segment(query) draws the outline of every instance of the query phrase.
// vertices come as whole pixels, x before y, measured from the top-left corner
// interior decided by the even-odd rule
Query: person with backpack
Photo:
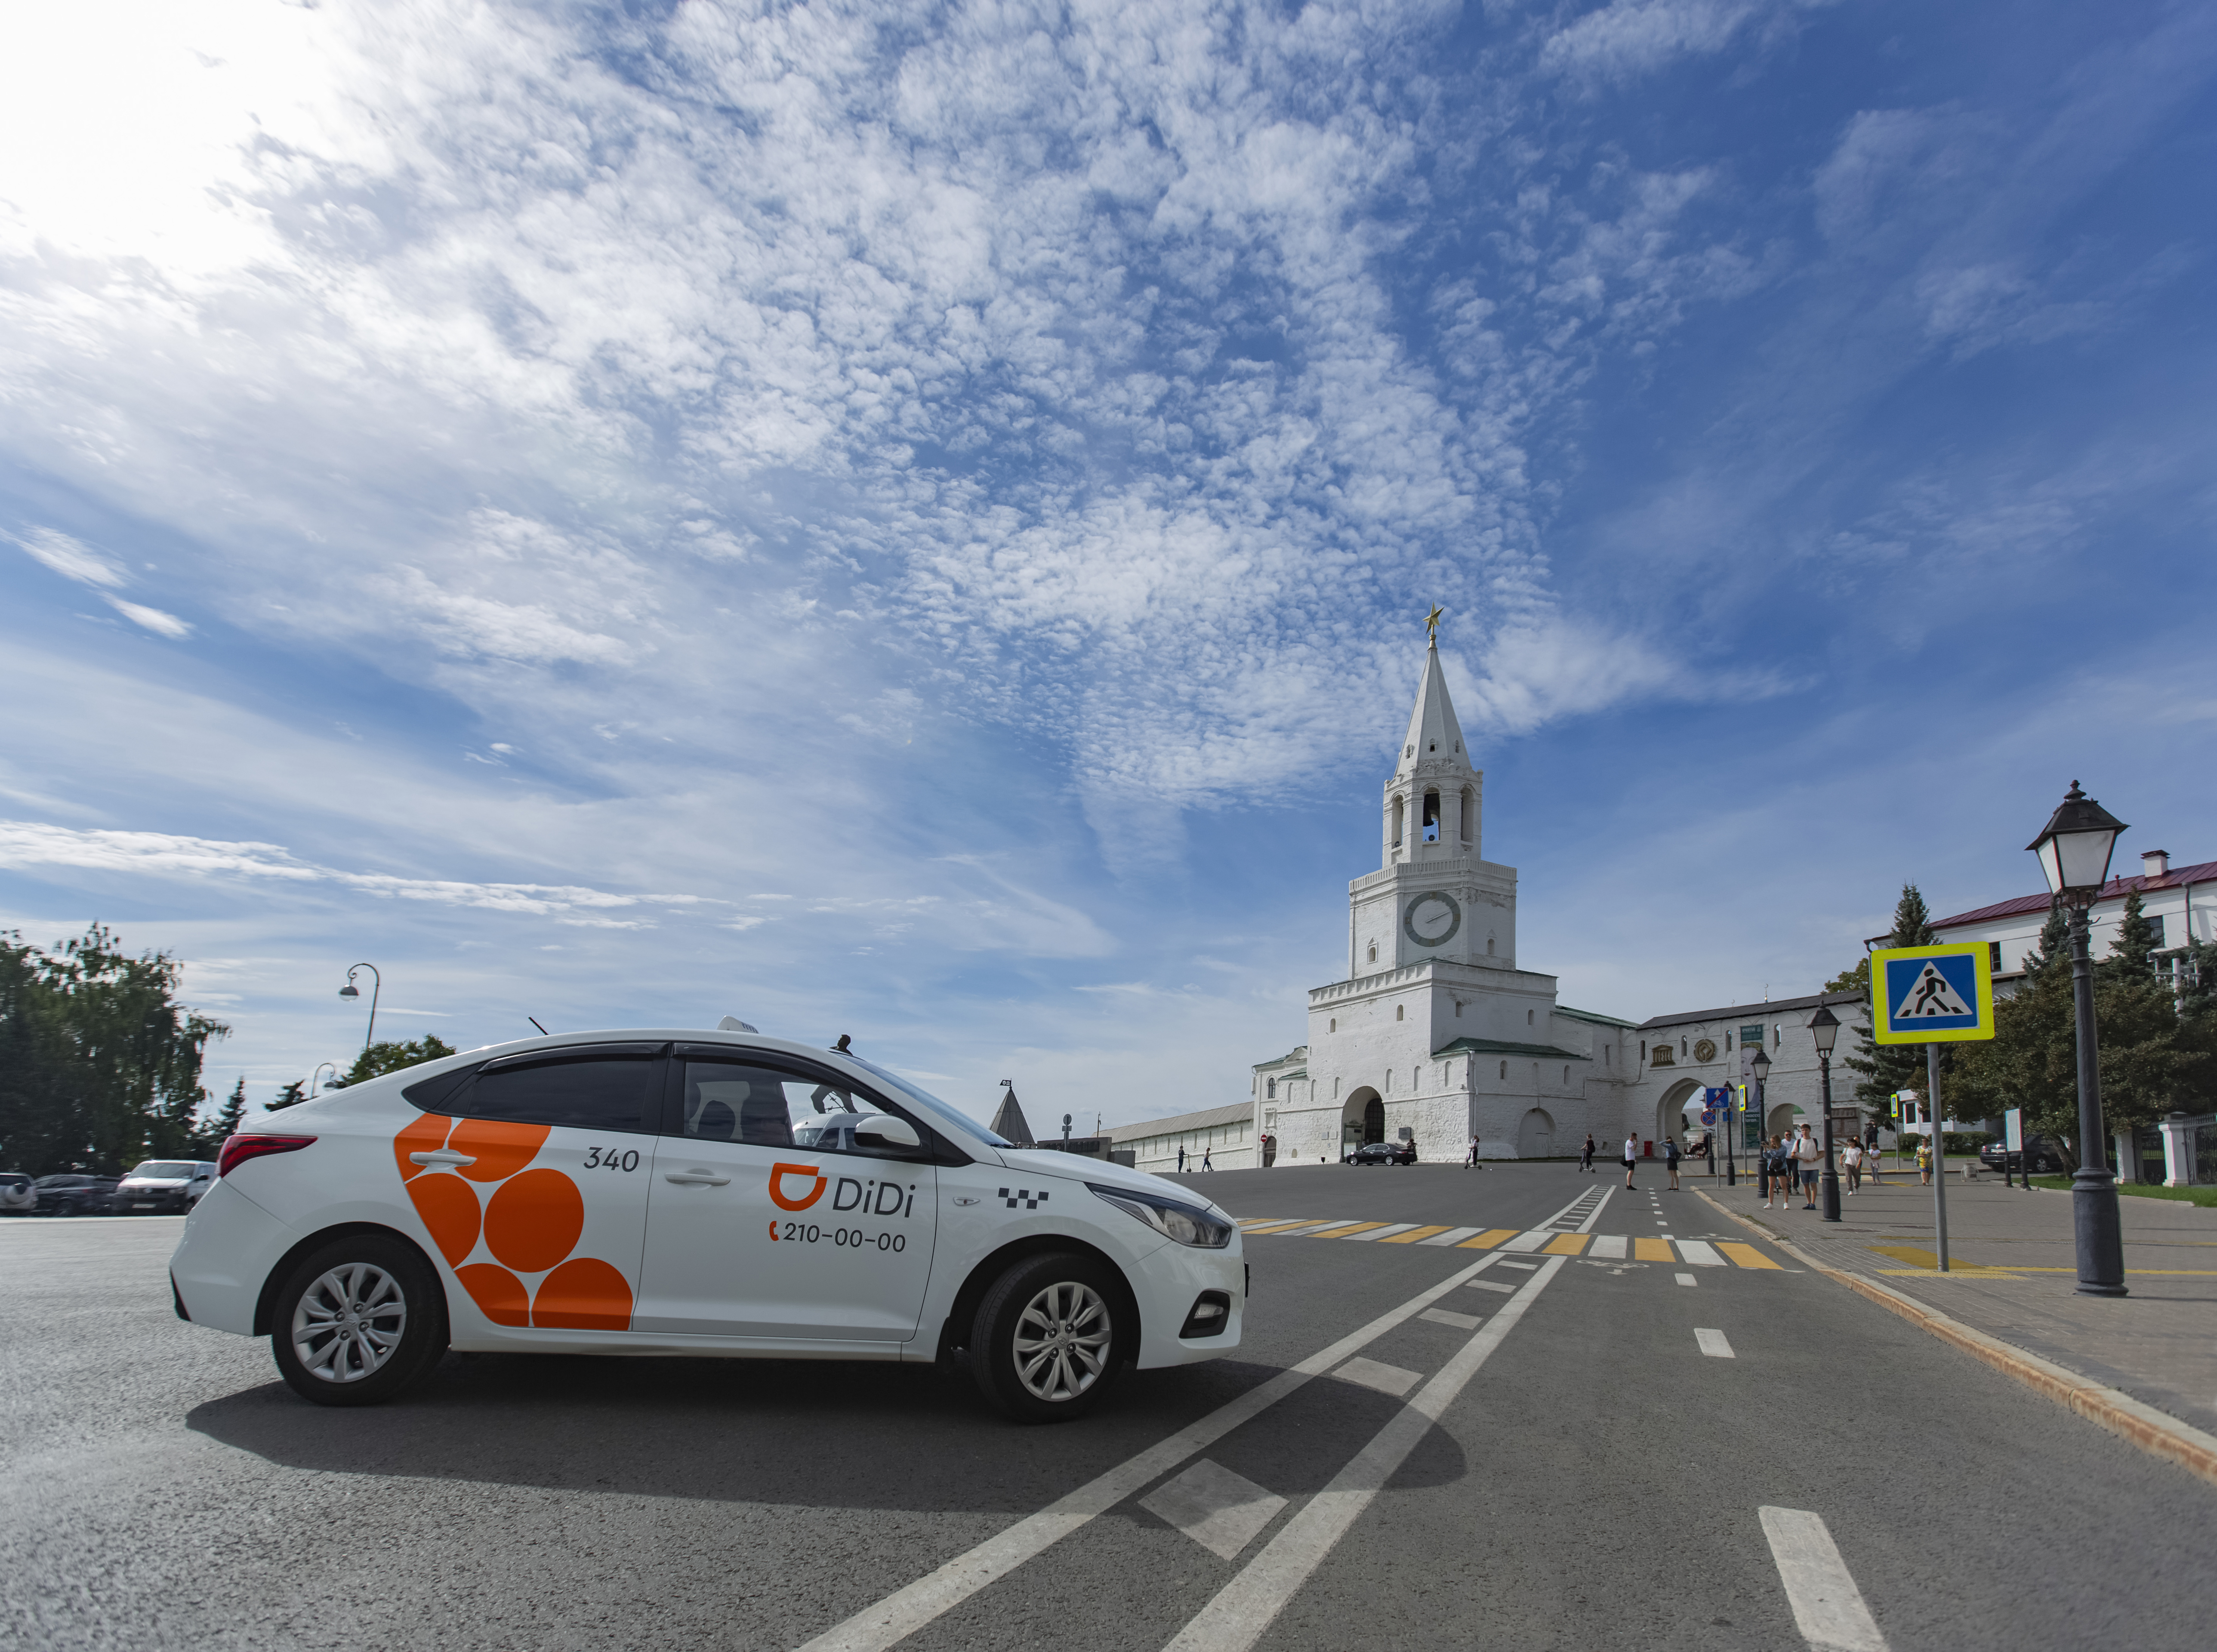
[[[1664,1156],[1669,1190],[1678,1190],[1681,1153],[1675,1134],[1665,1137]]]
[[[1580,1160],[1580,1171],[1584,1174],[1590,1174],[1597,1143],[1590,1131],[1585,1136]]]
[[[1816,1191],[1819,1177],[1819,1166],[1823,1157],[1823,1148],[1811,1131],[1811,1127],[1806,1123],[1800,1127],[1800,1133],[1790,1150],[1793,1168],[1797,1169],[1805,1199],[1804,1209],[1816,1210]]]

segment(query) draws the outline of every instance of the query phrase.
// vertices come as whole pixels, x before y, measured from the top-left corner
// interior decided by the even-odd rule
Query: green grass
[[[2217,1208],[2217,1187],[2178,1187],[2124,1182],[2115,1183],[2119,1194],[2183,1201],[2205,1208]],[[2033,1179],[2035,1187],[2069,1192],[2072,1186],[2070,1179],[2060,1176],[2037,1176]]]

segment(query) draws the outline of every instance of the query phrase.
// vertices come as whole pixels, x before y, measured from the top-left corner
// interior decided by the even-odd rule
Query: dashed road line
[[[1700,1351],[1706,1356],[1725,1359],[1732,1359],[1736,1356],[1721,1328],[1697,1328],[1695,1333]]]
[[[1812,1512],[1764,1506],[1757,1511],[1800,1634],[1813,1652],[1887,1652],[1887,1644],[1820,1515]]]

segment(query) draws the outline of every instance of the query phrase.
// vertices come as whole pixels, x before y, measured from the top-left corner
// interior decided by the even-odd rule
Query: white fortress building
[[[1483,774],[1471,767],[1434,643],[1429,651],[1406,737],[1384,792],[1380,867],[1350,883],[1346,977],[1308,993],[1306,1044],[1254,1069],[1254,1103],[1275,1163],[1337,1162],[1350,1145],[1368,1141],[1411,1140],[1423,1161],[1452,1162],[1466,1157],[1476,1136],[1482,1157],[1529,1157],[1574,1152],[1590,1130],[1606,1157],[1615,1157],[1641,1070],[1633,1024],[1557,1004],[1555,977],[1518,966],[1516,869],[1482,858]]]

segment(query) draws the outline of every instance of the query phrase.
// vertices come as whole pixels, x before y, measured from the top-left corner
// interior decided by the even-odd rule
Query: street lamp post
[[[1752,1103],[1758,1126],[1758,1137],[1760,1142],[1767,1117],[1767,1077],[1772,1063],[1765,1050],[1759,1046],[1747,1066],[1752,1079]]]
[[[2114,1177],[2107,1168],[2089,939],[2089,910],[2105,885],[2115,839],[2127,827],[2083,793],[2077,780],[2029,850],[2036,854],[2053,895],[2068,909],[2075,1018],[2080,1164],[2072,1181],[2078,1293],[2116,1297],[2125,1296],[2120,1214]]]
[[[322,1071],[326,1068],[330,1069],[336,1080],[338,1073],[335,1062],[325,1061],[318,1064],[312,1076],[312,1085],[311,1098],[319,1094]]]
[[[1820,1090],[1824,1119],[1821,1220],[1837,1223],[1842,1219],[1839,1187],[1834,1154],[1834,1131],[1829,1071],[1829,1063],[1836,1044],[1840,1022],[1822,1002],[1809,1023],[1820,1063]]]
[[[381,976],[374,965],[361,963],[350,967],[348,972],[347,983],[341,988],[338,994],[343,999],[357,1000],[360,993],[354,983],[357,972],[367,968],[373,975],[373,997],[364,1047],[365,1054],[374,1040],[374,1020],[378,1000],[381,989]]]

